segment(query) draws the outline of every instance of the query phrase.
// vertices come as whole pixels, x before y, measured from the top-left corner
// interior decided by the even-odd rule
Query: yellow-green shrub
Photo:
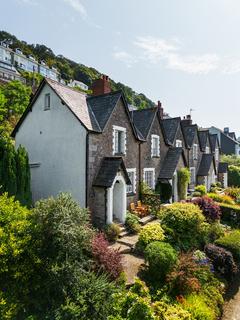
[[[207,194],[208,196],[209,197],[215,201],[221,203],[234,204],[234,200],[232,199],[233,198],[227,195],[223,195],[215,193],[209,193]]]
[[[142,251],[143,251],[148,244],[155,241],[162,241],[165,239],[164,232],[164,231],[160,225],[161,224],[157,222],[148,225],[143,228],[140,233],[139,236],[137,244],[136,243],[137,250]]]

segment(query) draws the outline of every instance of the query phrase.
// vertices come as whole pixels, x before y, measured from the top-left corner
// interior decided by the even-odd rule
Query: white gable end
[[[20,145],[25,146],[29,154],[29,160],[31,167],[31,178],[33,198],[34,201],[51,196],[55,196],[60,192],[70,192],[73,196],[80,204],[81,206],[85,206],[86,170],[86,139],[87,131],[76,117],[61,100],[48,84],[45,85],[28,114],[19,128],[16,134],[16,148]],[[50,93],[50,107],[45,111],[45,95]]]

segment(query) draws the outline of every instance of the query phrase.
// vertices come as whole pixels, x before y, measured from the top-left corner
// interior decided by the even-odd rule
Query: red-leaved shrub
[[[121,262],[121,256],[118,250],[116,250],[109,248],[109,244],[105,237],[103,233],[98,233],[94,238],[92,242],[92,252],[93,256],[97,263],[100,268],[110,275],[111,279],[117,279],[123,270]]]
[[[202,211],[205,217],[208,222],[213,222],[220,219],[221,213],[220,207],[210,198],[206,196],[202,196],[204,197],[199,197],[192,200],[193,203],[199,206],[199,207]]]

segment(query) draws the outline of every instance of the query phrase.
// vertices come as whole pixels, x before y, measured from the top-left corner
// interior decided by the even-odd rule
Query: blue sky
[[[193,118],[199,125],[204,126],[214,125],[221,128],[228,126],[240,136],[240,43],[239,39],[240,21],[240,0],[120,0],[9,0],[1,3],[1,13],[0,29],[5,30],[30,43],[42,43],[50,47],[57,54],[61,54],[78,62],[94,67],[101,72],[108,74],[111,78],[130,86],[138,92],[142,92],[154,101],[161,100],[166,111],[173,116],[182,116],[189,113],[190,108],[194,109]]]

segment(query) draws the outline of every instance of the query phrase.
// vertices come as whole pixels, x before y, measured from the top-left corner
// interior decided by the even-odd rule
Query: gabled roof
[[[32,107],[34,103],[37,99],[39,95],[45,84],[48,84],[61,100],[63,104],[65,104],[68,108],[79,121],[86,129],[90,131],[101,132],[100,126],[99,126],[97,121],[92,111],[88,106],[86,101],[87,97],[84,93],[70,87],[60,84],[60,83],[50,79],[44,78],[41,83],[29,105],[23,114],[12,133],[13,138],[15,136],[19,128],[30,111],[32,111]]]
[[[209,139],[212,153],[213,152],[215,152],[215,150],[218,146],[219,148],[218,135],[216,134],[209,134]]]
[[[131,183],[122,158],[120,157],[105,157],[102,162],[96,178],[93,183],[94,186],[103,187],[107,187],[105,188],[111,187],[116,176],[118,171],[121,170],[123,171],[124,177],[127,184],[130,185]]]
[[[152,124],[155,118],[157,112],[157,108],[149,108],[147,109],[131,111],[130,110],[130,115],[132,115],[132,119],[135,126],[141,134],[144,139],[146,140],[150,131]]]
[[[236,141],[237,140],[235,132],[229,132],[228,135],[229,136],[234,140]]]
[[[208,176],[210,168],[211,168],[211,165],[213,162],[215,171],[216,173],[215,162],[213,161],[214,159],[214,158],[213,154],[203,154],[202,157],[198,171],[197,175],[200,176]]]
[[[200,145],[201,151],[204,152],[206,148],[208,139],[209,139],[209,131],[207,130],[199,130],[198,133]]]
[[[161,124],[165,141],[167,145],[173,145],[177,132],[178,129],[180,125],[181,119],[180,117],[175,117],[177,118],[170,118],[161,120]]]
[[[100,133],[103,131],[105,126],[120,98],[122,98],[127,115],[134,134],[136,138],[140,140],[144,140],[142,137],[140,132],[138,133],[131,120],[127,104],[125,100],[124,94],[120,91],[94,97],[89,97],[85,94],[75,89],[59,83],[59,82],[50,79],[44,78],[39,87],[28,107],[23,114],[17,125],[13,131],[11,136],[15,137],[16,133],[26,117],[29,112],[31,111],[34,104],[45,84],[48,84],[61,100],[68,108],[85,128],[89,131]]]
[[[175,147],[170,147],[164,160],[162,167],[160,171],[159,178],[160,180],[165,179],[172,179],[173,176],[178,164],[180,158],[182,155],[185,164],[186,166],[186,160],[184,155],[183,148]]]
[[[197,125],[190,125],[186,126],[183,126],[182,129],[185,142],[185,143],[187,147],[187,148],[191,148],[193,144],[195,135],[197,134]]]
[[[226,163],[220,162],[218,166],[218,173],[227,173],[228,171],[228,163]]]
[[[107,122],[111,115],[115,107],[122,95],[122,91],[116,91],[118,92],[114,92],[98,96],[88,97],[87,102],[88,106],[90,107],[94,114],[101,129],[101,131],[103,131],[107,123]]]

